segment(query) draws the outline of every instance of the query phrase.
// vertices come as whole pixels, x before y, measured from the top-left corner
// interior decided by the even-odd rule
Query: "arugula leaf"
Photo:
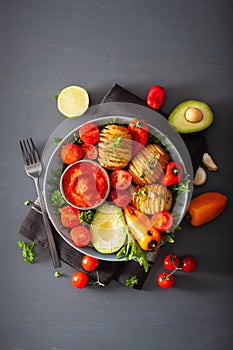
[[[56,170],[52,169],[51,172],[51,177],[47,180],[47,184],[51,187],[51,191],[53,191],[59,188],[60,178],[62,171],[60,170]]]
[[[119,258],[123,256],[125,256],[127,262],[128,261],[134,259],[136,259],[139,264],[144,268],[145,272],[148,272],[149,267],[147,258],[147,254],[146,251],[142,250],[138,243],[135,241],[131,234],[128,234],[128,240],[126,244],[119,250],[117,254],[117,258]]]

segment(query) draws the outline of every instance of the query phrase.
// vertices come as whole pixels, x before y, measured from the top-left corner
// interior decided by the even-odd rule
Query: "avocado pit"
[[[185,112],[185,118],[188,122],[195,123],[200,122],[203,118],[203,114],[199,108],[193,107],[189,107]]]

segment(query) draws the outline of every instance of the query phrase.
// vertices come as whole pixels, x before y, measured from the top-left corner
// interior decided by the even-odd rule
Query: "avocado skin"
[[[182,133],[188,134],[189,133],[197,133],[206,129],[209,128],[212,123],[213,123],[214,117],[213,113],[211,109],[205,102],[194,100],[188,100],[183,102],[176,106],[170,114],[168,118],[169,123],[175,128],[177,132]],[[193,123],[186,120],[185,116],[185,112],[189,107],[194,107],[200,109],[203,115],[203,119],[201,121]]]
[[[91,240],[94,247],[98,252],[105,254],[110,254],[118,251],[122,247],[126,240],[126,237],[128,233],[128,229],[126,225],[122,211],[119,207],[105,203],[97,209],[94,218],[90,227],[91,235]],[[109,232],[114,237],[111,239],[103,239]],[[107,226],[104,225],[107,224]]]

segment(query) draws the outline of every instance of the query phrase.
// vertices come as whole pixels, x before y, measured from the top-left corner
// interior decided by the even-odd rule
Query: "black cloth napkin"
[[[98,271],[100,282],[106,285],[113,279],[123,285],[126,285],[126,280],[135,275],[138,277],[138,283],[133,287],[137,289],[142,289],[143,285],[154,262],[158,254],[158,251],[157,254],[150,254],[149,259],[149,271],[145,273],[144,268],[135,261],[134,260],[127,262],[123,261],[119,262],[104,261],[100,260]],[[39,210],[38,204],[35,203],[31,208],[23,220],[18,230],[26,239],[34,242],[41,247],[49,249],[47,237],[44,226],[42,216]],[[52,227],[53,233],[61,260],[71,266],[76,270],[82,270],[81,262],[83,254],[77,251],[62,239],[53,226]],[[107,93],[102,100],[101,103],[114,102],[124,102],[133,103],[146,106],[145,102],[140,98],[117,84],[115,84]],[[190,153],[193,163],[194,171],[200,162],[203,153],[207,147],[205,138],[201,135],[196,135],[191,137],[184,137],[184,140]],[[90,279],[96,281],[96,272],[94,271],[89,273],[88,272]],[[166,117],[166,114],[161,111],[157,111],[161,114]]]

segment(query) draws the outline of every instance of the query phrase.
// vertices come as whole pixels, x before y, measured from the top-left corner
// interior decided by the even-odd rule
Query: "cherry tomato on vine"
[[[182,258],[182,261],[180,266],[182,270],[182,271],[187,272],[191,272],[195,270],[196,268],[196,261],[193,257],[189,256],[186,256]]]
[[[173,254],[170,254],[166,255],[163,261],[163,264],[166,269],[170,271],[172,271],[178,267],[180,263],[180,259],[177,255]]]
[[[128,171],[124,170],[114,170],[110,175],[110,182],[112,187],[117,190],[126,190],[131,184],[132,180],[132,176]]]
[[[162,288],[165,289],[171,288],[174,284],[174,277],[173,275],[169,275],[169,273],[167,272],[163,272],[159,274],[157,280],[158,285]]]
[[[74,144],[67,144],[63,146],[61,152],[61,157],[64,163],[67,164],[71,164],[75,162],[80,160],[82,158],[83,154],[81,149],[78,145]]]
[[[170,212],[163,210],[163,211],[155,213],[152,217],[151,220],[152,225],[156,227],[159,230],[164,232],[169,230],[172,227],[173,223],[173,218]]]
[[[84,270],[88,271],[92,271],[97,268],[99,264],[99,260],[97,258],[86,255],[82,258],[82,266]]]
[[[81,271],[77,271],[79,272],[74,273],[72,277],[72,283],[75,288],[81,289],[85,287],[88,283],[89,278],[88,278],[87,274]]]
[[[79,135],[81,139],[84,143],[91,144],[96,144],[100,139],[100,132],[97,124],[93,123],[94,122],[90,122],[88,123],[87,123],[82,126],[81,127],[79,131]]]
[[[90,144],[84,143],[80,145],[81,148],[83,153],[83,157],[88,159],[91,160],[95,160],[98,156],[98,151],[96,146],[92,144]]]

